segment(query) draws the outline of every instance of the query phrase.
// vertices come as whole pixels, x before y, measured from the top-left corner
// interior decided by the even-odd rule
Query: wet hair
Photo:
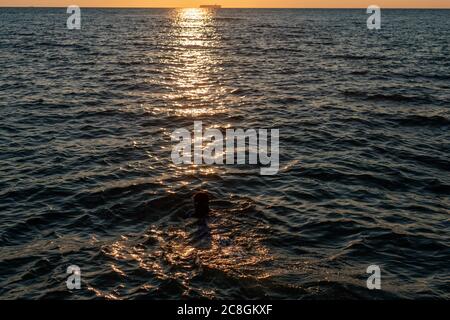
[[[209,202],[210,196],[208,192],[204,191],[199,191],[194,194],[193,198],[195,211],[194,214],[197,217],[202,218],[207,216],[209,212]]]

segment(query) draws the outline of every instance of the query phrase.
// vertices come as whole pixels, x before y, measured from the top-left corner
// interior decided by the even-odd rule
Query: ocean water
[[[450,10],[382,10],[382,30],[367,30],[365,10],[279,10],[225,9],[217,11],[182,9],[82,9],[82,30],[66,30],[66,9],[0,9],[0,297],[4,299],[133,299],[228,298],[333,299],[450,298],[450,173],[450,57]],[[192,128],[194,120],[201,120],[207,128],[275,128],[280,130],[280,172],[274,176],[261,176],[256,166],[176,165],[171,162],[171,132],[178,128]],[[205,225],[191,218],[193,193],[204,188],[212,194],[212,213]],[[81,268],[82,286],[79,291],[66,289],[66,268],[72,264]],[[368,265],[381,267],[381,290],[367,290]]]

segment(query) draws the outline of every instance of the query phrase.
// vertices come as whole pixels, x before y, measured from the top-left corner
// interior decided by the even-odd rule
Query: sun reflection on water
[[[221,72],[220,62],[220,55],[217,51],[220,46],[220,36],[214,23],[215,12],[209,10],[190,8],[174,10],[171,17],[171,33],[168,39],[169,54],[166,60],[170,77],[168,84],[171,92],[163,97],[166,101],[170,101],[169,107],[165,111],[171,111],[179,116],[186,116],[213,115],[224,111],[225,107],[220,97],[225,93],[225,89],[220,85],[219,80]]]
[[[260,265],[273,259],[257,233],[243,232],[231,218],[217,217],[212,222],[204,226],[194,226],[171,224],[165,226],[157,225],[152,227],[143,234],[122,238],[102,247],[102,252],[115,262],[111,265],[111,271],[115,277],[124,278],[135,268],[149,273],[149,283],[143,283],[147,290],[151,290],[161,282],[173,280],[189,291],[197,276],[207,270],[214,270],[224,277],[233,276],[240,278],[252,277],[256,279],[267,275]],[[216,115],[229,111],[225,105],[227,94],[226,90],[222,84],[223,72],[220,52],[221,38],[214,21],[216,13],[210,10],[196,9],[178,9],[172,11],[170,18],[170,32],[164,45],[168,48],[164,61],[166,77],[160,80],[168,91],[162,98],[165,104],[160,106],[141,106],[145,112],[153,112],[155,116],[167,114],[178,116],[183,122],[183,118],[206,119],[204,129],[213,128],[221,129],[228,128],[230,124],[220,123]],[[208,176],[212,179],[222,171],[224,167],[195,165],[178,166],[170,162],[164,163],[166,170],[153,180],[164,188],[167,194],[176,194],[180,188],[188,189],[191,184],[199,182],[198,176]],[[214,297],[215,287],[206,285],[202,290],[203,296]],[[149,153],[149,158],[156,166],[166,160]],[[163,128],[160,130],[166,138],[170,136],[170,131]],[[106,297],[107,293],[97,292],[94,294]],[[214,119],[216,124],[208,123],[208,119]],[[110,295],[110,299],[118,297]]]
[[[129,266],[136,265],[141,269],[151,273],[154,282],[172,279],[180,283],[188,290],[197,276],[203,274],[205,270],[217,270],[223,277],[230,276],[241,278],[263,279],[269,276],[262,266],[273,259],[267,248],[261,243],[262,239],[260,235],[256,234],[241,233],[230,226],[234,224],[230,220],[221,222],[217,220],[205,225],[192,225],[179,228],[174,226],[162,229],[155,226],[150,228],[145,234],[133,239],[127,239],[123,238],[103,248],[103,253],[118,262],[125,263]],[[202,290],[205,296],[213,297],[215,289],[213,284],[205,286]],[[117,274],[123,276],[123,271],[113,264],[111,269]]]

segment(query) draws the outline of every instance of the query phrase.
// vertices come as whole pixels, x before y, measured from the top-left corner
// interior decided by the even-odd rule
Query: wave
[[[397,93],[390,94],[372,93],[368,93],[364,91],[357,91],[345,90],[343,92],[344,96],[361,98],[366,100],[375,101],[387,101],[396,102],[419,103],[433,103],[436,101],[433,97],[425,95],[417,95],[395,94]]]
[[[393,121],[401,125],[406,126],[418,126],[420,127],[425,126],[439,128],[444,127],[448,127],[450,124],[450,119],[446,117],[434,115],[435,116],[415,115],[410,115],[406,116],[392,118],[387,119]]]

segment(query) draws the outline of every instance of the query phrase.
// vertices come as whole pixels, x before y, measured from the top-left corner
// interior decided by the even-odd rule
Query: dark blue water
[[[382,10],[382,30],[368,31],[365,10],[233,10],[206,11],[157,9],[139,10],[108,10],[82,9],[82,30],[66,30],[67,15],[63,9],[0,9],[0,298],[129,299],[193,298],[372,299],[395,298],[450,298],[450,219],[450,133],[450,60],[449,55],[450,11]],[[276,128],[280,130],[280,172],[273,176],[261,176],[255,166],[179,166],[172,164],[170,133],[177,128],[192,128],[193,120],[202,120],[207,128]],[[199,189],[208,189],[214,198],[211,204],[213,211],[205,227],[187,216],[192,212],[191,196]],[[69,291],[66,287],[66,267],[78,264],[82,274],[82,289]],[[373,263],[381,268],[381,291],[366,289],[366,268]]]

